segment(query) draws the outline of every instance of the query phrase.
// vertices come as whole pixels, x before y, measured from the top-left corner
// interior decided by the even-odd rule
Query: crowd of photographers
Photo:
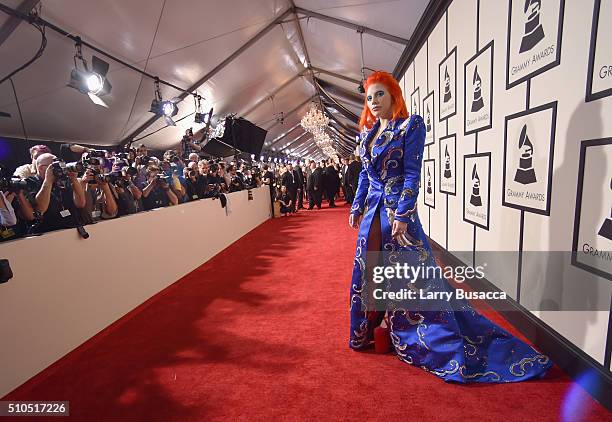
[[[189,129],[176,150],[167,150],[160,159],[152,156],[145,145],[116,151],[93,149],[74,144],[61,144],[58,157],[45,145],[37,145],[30,148],[31,161],[16,168],[12,176],[0,163],[0,241],[10,240],[28,235],[76,227],[83,236],[83,225],[158,208],[208,198],[219,198],[221,203],[225,203],[225,193],[258,187],[264,184],[270,186],[270,200],[280,202],[282,214],[295,213],[307,201],[309,208],[320,207],[324,197],[332,207],[341,187],[347,200],[351,200],[352,193],[356,188],[356,176],[359,170],[351,171],[353,164],[358,164],[353,157],[341,160],[301,163],[263,162],[236,160],[229,162],[218,159],[205,159],[201,157],[201,148]]]
[[[150,155],[146,146],[117,151],[97,150],[73,144],[61,144],[59,156],[53,155],[47,145],[37,145],[30,148],[31,162],[20,166],[11,174],[0,164],[0,241],[9,240],[31,234],[42,233],[65,228],[81,227],[103,219],[109,219],[148,210],[206,198],[221,198],[223,194],[261,186],[262,182],[259,167],[241,160],[229,162],[216,159],[201,159],[197,143],[188,139],[186,143],[182,143],[178,153],[173,150],[166,151],[161,159]]]

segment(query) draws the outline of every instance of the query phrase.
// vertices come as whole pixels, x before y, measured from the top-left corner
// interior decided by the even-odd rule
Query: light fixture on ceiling
[[[195,105],[196,110],[195,113],[194,122],[197,124],[204,124],[208,123],[212,114],[213,109],[211,106],[210,112],[204,114],[201,103],[202,97],[198,94],[194,95]]]
[[[169,100],[163,100],[160,89],[159,83],[159,79],[157,77],[154,82],[155,90],[155,97],[151,104],[150,112],[155,114],[158,116],[163,117],[165,121],[168,126],[176,126],[176,124],[172,118],[178,113],[178,108],[177,103],[180,102],[180,98],[176,97]]]
[[[109,108],[107,105],[100,97],[110,94],[112,87],[106,76],[109,69],[109,63],[101,59],[96,56],[92,56],[92,65],[90,70],[88,65],[82,54],[81,42],[78,40],[75,45],[74,67],[71,72],[69,86],[88,96],[94,104]],[[79,67],[79,61],[81,64]]]

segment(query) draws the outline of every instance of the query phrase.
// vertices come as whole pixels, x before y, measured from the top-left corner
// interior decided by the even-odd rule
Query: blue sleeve
[[[416,210],[424,148],[425,135],[426,133],[422,117],[418,115],[414,115],[404,135],[403,144],[404,183],[396,211],[395,215],[395,219],[401,222],[407,223],[410,217]]]
[[[366,163],[362,160],[362,168],[359,174],[358,181],[358,185],[356,191],[354,200],[351,209],[351,214],[360,215],[364,213],[365,202],[369,188],[369,180],[366,168]]]

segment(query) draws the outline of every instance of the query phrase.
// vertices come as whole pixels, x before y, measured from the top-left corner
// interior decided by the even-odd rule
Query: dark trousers
[[[343,186],[345,194],[345,201],[348,203],[352,203],[353,201],[354,196],[352,188],[349,184],[347,184]]]
[[[289,212],[294,213],[296,212],[296,201],[297,191],[295,190],[288,190],[288,193],[291,199],[291,203],[288,208],[289,210]]]
[[[329,189],[327,192],[327,197],[329,204],[329,206],[335,206],[335,196],[338,190],[337,188],[333,189]]]
[[[304,195],[303,192],[303,188],[299,188],[297,192],[297,208],[299,209],[303,208],[303,199]]]
[[[311,209],[316,205],[319,209],[321,208],[322,198],[322,194],[321,190],[311,190],[308,192],[309,200],[309,208]]]

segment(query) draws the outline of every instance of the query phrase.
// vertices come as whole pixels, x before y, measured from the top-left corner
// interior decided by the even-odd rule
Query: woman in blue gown
[[[465,299],[440,300],[430,305],[409,306],[404,302],[390,300],[385,306],[385,311],[373,311],[368,304],[373,290],[372,267],[376,264],[389,265],[398,262],[398,256],[413,256],[412,265],[436,266],[432,251],[422,228],[417,211],[417,200],[425,137],[425,128],[421,115],[408,115],[399,84],[388,72],[375,72],[365,81],[366,101],[360,122],[362,130],[359,148],[363,164],[355,197],[351,209],[349,224],[359,230],[350,293],[350,307],[351,321],[349,346],[358,351],[372,346],[373,330],[387,316],[392,344],[399,359],[428,371],[447,381],[463,383],[472,382],[513,382],[543,377],[552,364],[551,360],[475,311]],[[406,287],[429,292],[455,292],[453,288],[443,276],[423,277]]]

